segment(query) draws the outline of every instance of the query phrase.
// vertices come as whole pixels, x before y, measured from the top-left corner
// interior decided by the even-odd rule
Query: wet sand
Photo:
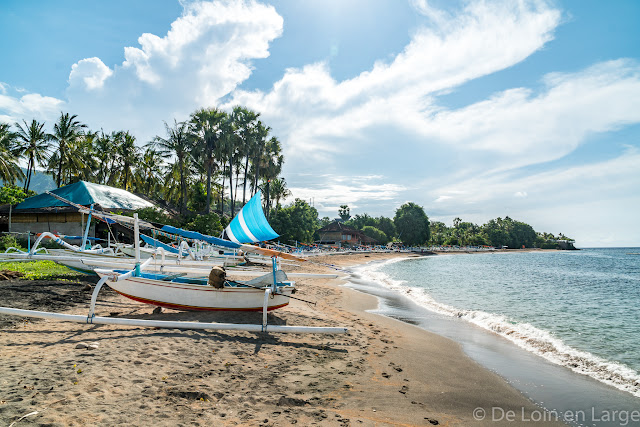
[[[96,425],[333,425],[337,426],[356,425],[516,425],[510,421],[492,422],[490,414],[483,420],[474,419],[474,409],[498,407],[529,419],[540,410],[511,386],[467,357],[456,343],[413,326],[365,311],[377,307],[376,298],[341,286],[342,279],[300,279],[296,296],[318,302],[316,306],[297,301],[269,314],[269,324],[350,327],[349,335],[269,334],[167,330],[123,326],[91,325],[35,320],[0,323],[0,424],[73,426]],[[261,323],[261,313],[194,313],[170,311],[152,315],[153,308],[103,290],[98,300],[97,315],[150,319],[242,323]],[[55,291],[55,283],[47,284],[51,304],[42,296],[28,308],[44,310],[49,306],[60,312],[86,314],[91,294],[82,283],[69,288],[69,282],[59,282],[66,291]],[[312,262],[285,270],[329,273],[337,271],[319,264],[323,262],[342,267],[406,254],[359,254],[312,258]],[[14,280],[0,283],[0,305],[18,307],[16,284],[27,290],[43,286],[35,281]],[[65,293],[74,293],[73,304],[64,309],[54,303],[65,299]],[[15,292],[4,292],[12,286]]]

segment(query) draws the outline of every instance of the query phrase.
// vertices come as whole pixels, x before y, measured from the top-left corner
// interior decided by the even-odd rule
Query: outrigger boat
[[[295,292],[295,286],[278,267],[277,257],[281,255],[287,259],[304,260],[291,255],[272,250],[239,243],[235,243],[246,250],[272,256],[272,272],[257,279],[244,283],[226,280],[220,289],[210,286],[207,279],[182,277],[178,275],[153,274],[144,271],[155,258],[148,258],[144,263],[140,263],[139,228],[138,214],[134,214],[133,218],[123,217],[133,222],[135,247],[136,247],[135,267],[131,270],[107,270],[95,269],[101,278],[94,289],[88,316],[55,313],[0,307],[0,313],[22,316],[92,324],[112,324],[151,327],[191,329],[240,330],[253,332],[318,333],[339,334],[348,332],[346,327],[320,327],[267,325],[267,312],[288,305],[290,299],[299,299],[291,295]],[[263,310],[262,324],[258,325],[164,321],[102,317],[95,315],[95,306],[99,292],[105,283],[121,295],[144,303],[182,310],[215,311],[220,310]],[[99,213],[106,216],[116,215]]]
[[[123,270],[96,270],[101,278],[107,278],[107,285],[121,295],[136,301],[166,308],[184,311],[263,311],[265,290],[270,287],[272,293],[266,304],[267,311],[284,307],[289,304],[291,294],[295,292],[295,282],[289,281],[281,269],[244,283],[232,280],[225,280],[222,288],[216,288],[210,285],[208,278],[194,278],[186,277],[182,274],[167,275],[142,272],[138,275],[126,276],[129,271]],[[120,280],[121,275],[126,277]]]

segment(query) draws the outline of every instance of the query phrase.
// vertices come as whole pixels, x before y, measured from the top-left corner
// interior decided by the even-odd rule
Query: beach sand
[[[315,306],[298,301],[269,314],[269,324],[350,327],[349,335],[279,334],[260,334],[241,332],[187,331],[104,325],[88,325],[39,320],[21,320],[0,325],[0,425],[54,425],[58,426],[113,425],[333,425],[337,426],[428,425],[470,426],[475,425],[519,425],[511,421],[491,422],[491,407],[514,412],[516,419],[533,419],[542,411],[497,375],[485,369],[466,356],[455,342],[401,322],[365,311],[377,307],[376,298],[341,286],[343,279],[297,279],[299,297],[319,302]],[[107,289],[100,294],[96,315],[151,319],[241,323],[261,323],[261,313],[201,313],[168,311],[152,315],[154,307],[130,301]],[[22,307],[43,310],[48,306],[47,298],[58,301],[73,294],[73,304],[60,312],[86,314],[92,290],[62,282],[60,292],[50,283],[38,300],[29,305],[22,300]],[[313,262],[284,270],[330,273],[336,271],[317,264],[323,262],[344,266],[407,255],[387,254],[360,254],[313,258]],[[34,282],[14,280],[0,283],[0,304],[17,307],[18,287],[33,291]],[[474,419],[474,408],[487,410],[485,420]],[[95,342],[95,348],[78,348]]]

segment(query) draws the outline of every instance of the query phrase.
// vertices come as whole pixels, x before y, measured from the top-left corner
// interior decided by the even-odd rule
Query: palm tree
[[[280,199],[285,199],[291,195],[291,191],[287,188],[287,184],[285,178],[276,178],[271,180],[270,187],[271,195],[272,199],[276,201],[276,210],[280,205]]]
[[[0,179],[9,184],[15,184],[16,180],[24,178],[24,174],[18,164],[18,158],[15,154],[16,134],[11,131],[9,124],[0,124]]]
[[[134,173],[132,168],[138,159],[139,151],[135,144],[135,137],[128,132],[117,132],[117,138],[115,139],[116,157],[117,157],[119,170],[118,171],[120,180],[119,185],[127,191],[132,185]]]
[[[65,183],[73,183],[81,180],[90,181],[94,181],[94,172],[97,168],[97,159],[94,153],[94,140],[98,134],[89,132],[87,133],[82,133],[68,142],[65,150],[66,154],[62,161],[62,165],[63,173],[66,177]]]
[[[237,127],[237,133],[239,138],[238,145],[239,154],[244,158],[243,202],[243,206],[246,201],[246,194],[247,180],[249,172],[249,163],[256,148],[256,142],[260,135],[260,122],[257,120],[260,114],[243,107],[238,106],[233,109],[233,114],[235,118],[235,122]],[[237,176],[236,181],[238,181],[239,167],[236,172]]]
[[[188,126],[186,122],[178,122],[174,119],[174,126],[170,127],[165,121],[165,128],[167,135],[166,139],[156,135],[153,141],[160,147],[165,156],[175,155],[178,161],[177,165],[177,171],[179,175],[181,194],[181,213],[184,214],[186,212],[187,194],[186,176],[190,161],[192,160],[191,151],[192,145],[188,130]]]
[[[276,137],[272,137],[267,143],[265,147],[265,153],[262,160],[263,170],[262,174],[263,178],[266,183],[266,200],[267,204],[266,209],[267,213],[269,212],[270,202],[270,181],[278,177],[281,172],[284,161],[284,157],[281,153],[282,149],[281,144]]]
[[[34,118],[29,126],[23,119],[24,127],[19,123],[14,123],[18,130],[16,134],[16,143],[15,154],[19,157],[26,157],[28,160],[27,173],[23,189],[25,192],[29,190],[32,174],[36,174],[36,165],[43,166],[48,158],[48,152],[49,146],[48,142],[50,138],[43,128],[45,123],[39,123]]]
[[[134,181],[135,181],[136,191],[141,192],[149,196],[155,196],[157,191],[157,187],[161,184],[162,180],[161,176],[163,169],[164,160],[161,152],[155,149],[152,144],[148,144],[136,169]]]
[[[58,143],[58,147],[57,156],[55,155],[50,158],[49,165],[49,170],[55,171],[57,163],[57,173],[55,173],[57,187],[60,187],[62,180],[62,168],[64,163],[69,161],[66,149],[68,144],[77,139],[81,136],[83,128],[87,127],[77,120],[77,115],[70,116],[69,113],[62,113],[58,121],[54,126],[54,131],[50,138]],[[71,159],[71,163],[75,160]]]
[[[230,216],[233,217],[235,213],[235,208],[233,188],[233,167],[236,162],[237,149],[238,145],[237,142],[239,138],[237,132],[234,114],[230,114],[222,124],[222,135],[219,146],[219,159],[224,163],[225,173],[223,176],[223,189],[225,180],[224,175],[229,178],[229,198],[231,206]],[[224,209],[224,203],[222,203],[222,209]],[[225,198],[222,195],[222,200]]]
[[[99,134],[97,132],[93,142],[93,149],[94,155],[97,161],[96,175],[95,177],[98,183],[103,184],[113,184],[114,164],[115,156],[112,154],[116,151],[114,142],[115,138],[115,132],[110,135],[101,130]]]
[[[261,164],[263,161],[263,155],[267,142],[267,137],[271,129],[267,126],[264,126],[259,120],[258,122],[252,154],[252,160],[253,178],[251,183],[252,195],[258,190],[261,168]]]
[[[191,129],[191,133],[195,139],[195,145],[196,151],[198,151],[206,169],[207,179],[206,188],[207,192],[206,213],[210,213],[211,197],[211,178],[216,166],[215,157],[215,153],[222,134],[222,124],[227,118],[227,114],[223,111],[214,108],[209,109],[201,109],[192,114],[190,122]]]

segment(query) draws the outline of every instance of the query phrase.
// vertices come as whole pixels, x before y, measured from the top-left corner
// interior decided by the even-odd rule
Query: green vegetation
[[[279,240],[282,242],[293,243],[297,242],[308,243],[313,242],[314,233],[319,228],[318,215],[317,210],[304,201],[296,198],[295,201],[287,207],[279,209],[273,209],[270,213],[270,217],[269,221],[271,225],[281,236]]]
[[[24,278],[29,280],[46,279],[58,279],[62,277],[66,278],[70,278],[82,275],[82,273],[77,272],[66,267],[58,264],[52,261],[35,261],[33,262],[0,262],[0,270],[8,270],[20,272],[24,274]]]
[[[16,204],[20,203],[29,197],[35,195],[35,192],[29,190],[25,191],[19,187],[12,185],[6,185],[0,188],[0,204]]]
[[[134,135],[125,130],[105,131],[92,131],[75,115],[63,112],[54,124],[51,134],[45,131],[45,124],[36,121],[15,123],[13,128],[8,124],[0,124],[0,179],[8,186],[24,179],[24,190],[27,194],[37,168],[44,168],[53,178],[58,187],[82,180],[118,187],[147,196],[165,208],[180,212],[179,223],[191,223],[197,213],[209,214],[213,209],[221,217],[226,213],[230,218],[253,195],[262,188],[266,211],[290,194],[285,181],[280,175],[284,161],[280,141],[270,134],[271,129],[259,120],[260,115],[244,107],[236,106],[229,112],[215,109],[198,109],[184,122],[165,123],[165,132],[140,145]],[[27,164],[26,173],[17,164],[22,160]],[[217,228],[208,221],[209,230]],[[18,203],[11,200],[4,203]]]
[[[20,247],[16,239],[13,235],[3,235],[1,236],[0,237],[0,251],[3,252],[12,247],[16,248]]]
[[[570,241],[573,240],[561,234],[557,237],[549,233],[538,233],[528,224],[514,220],[507,216],[503,219],[499,218],[493,219],[481,226],[468,222],[464,222],[459,218],[455,218],[452,227],[447,227],[444,223],[436,221],[430,224],[431,234],[430,245],[439,245],[480,246],[486,245],[500,248],[504,246],[513,249],[525,247],[530,248],[536,247],[541,248],[554,249],[559,247],[558,241]],[[569,242],[567,246],[570,250],[574,246]]]
[[[428,241],[430,236],[429,220],[423,208],[412,202],[410,202],[403,205],[397,210],[394,218],[394,222],[398,236],[404,243],[410,246],[421,245]]]
[[[389,240],[388,236],[383,232],[377,228],[370,226],[366,225],[368,226],[364,226],[361,230],[365,235],[374,239],[381,244],[386,244]]]

